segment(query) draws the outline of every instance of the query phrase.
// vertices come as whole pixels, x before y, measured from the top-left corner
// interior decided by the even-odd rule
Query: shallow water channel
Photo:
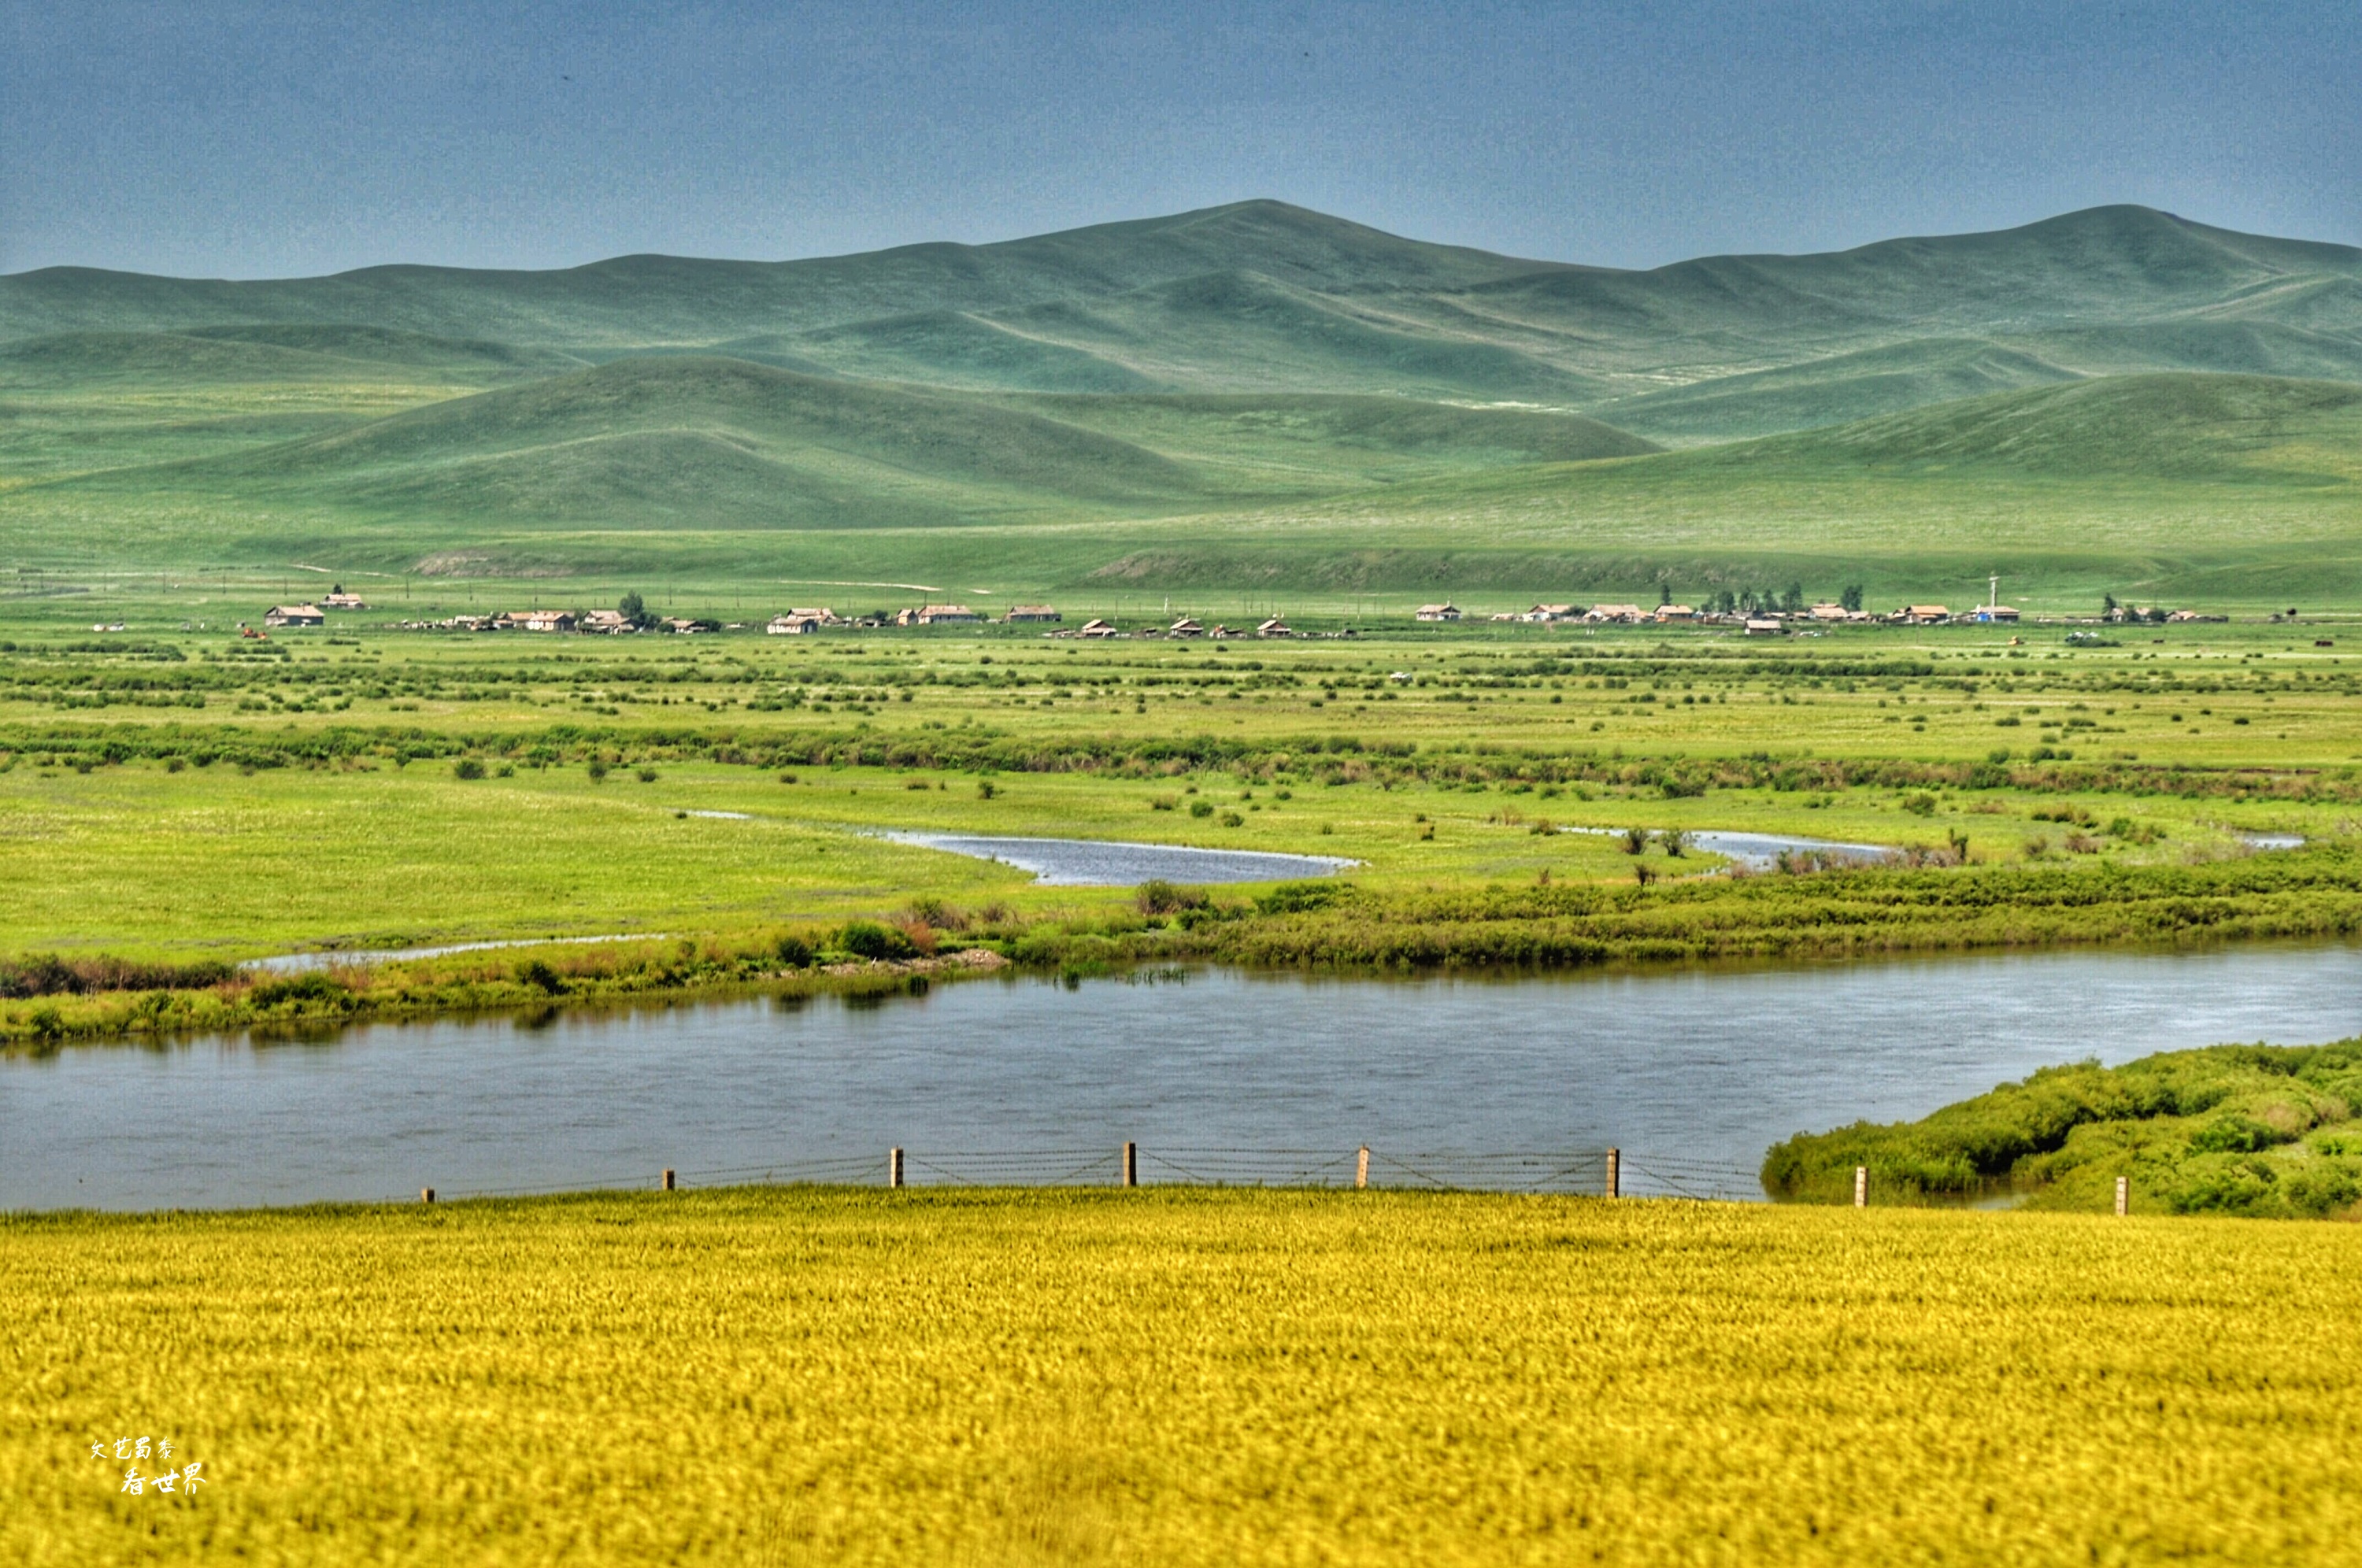
[[[1217,884],[1283,880],[1324,876],[1357,863],[1347,858],[1088,839],[976,835],[913,830],[879,830],[877,835],[899,843],[1002,863],[1031,873],[1040,884],[1068,886],[1135,886],[1157,878],[1179,883]]]
[[[1542,978],[1376,980],[1195,971],[1148,980],[977,980],[877,1002],[752,1000],[628,1011],[365,1026],[306,1043],[217,1037],[159,1046],[81,1046],[44,1057],[0,1057],[0,1209],[204,1207],[651,1182],[668,1165],[693,1183],[730,1173],[878,1179],[889,1145],[908,1147],[914,1181],[955,1165],[952,1152],[1078,1151],[1103,1155],[1135,1139],[1149,1157],[1187,1150],[1377,1152],[1378,1155],[1626,1149],[1628,1188],[1756,1195],[1749,1173],[1770,1143],[1797,1130],[1916,1116],[2046,1064],[2231,1041],[2314,1042],[2362,1033],[2362,946],[2257,946],[2181,955],[2056,954],[1781,968],[1699,968]]]

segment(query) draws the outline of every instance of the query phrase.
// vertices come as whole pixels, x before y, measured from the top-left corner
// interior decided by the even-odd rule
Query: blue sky
[[[2137,201],[2228,226],[2362,244],[2362,25],[2354,4],[900,4],[432,5],[12,0],[0,7],[0,271],[70,263],[218,277],[304,274],[393,260],[547,268],[634,251],[778,259],[943,238],[979,241],[1270,195],[1415,236],[1539,257],[1639,267],[1716,251],[1833,248],[1896,235],[2000,227],[2102,202]]]

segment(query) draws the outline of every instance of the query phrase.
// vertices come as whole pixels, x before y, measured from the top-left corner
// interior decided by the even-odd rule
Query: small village
[[[772,635],[807,635],[836,631],[936,627],[1039,626],[1045,637],[1097,640],[1121,637],[1179,640],[1358,636],[1352,625],[1319,632],[1297,632],[1279,614],[1236,626],[1185,615],[1126,627],[1098,616],[1069,627],[1059,609],[1044,603],[1014,603],[998,616],[958,603],[928,603],[891,612],[845,615],[828,606],[792,607],[760,624],[651,615],[637,608],[635,595],[624,607],[586,611],[530,609],[397,623],[399,630],[622,635],[762,632]],[[1793,591],[1787,602],[1737,602],[1728,591],[1703,608],[1665,600],[1651,607],[1635,602],[1537,602],[1525,611],[1471,615],[1451,601],[1418,605],[1409,616],[1416,624],[1515,624],[1587,628],[1608,626],[1711,627],[1751,636],[1781,636],[1845,627],[2180,624],[2225,622],[2228,616],[2117,603],[2110,595],[2102,613],[2092,616],[2030,616],[1995,598],[1958,611],[1940,603],[1911,603],[1881,614],[1861,607],[1858,590],[1842,600],[1803,604]],[[330,612],[366,612],[370,607],[360,596],[337,591],[315,602],[270,606],[259,631],[244,625],[248,637],[275,630],[325,627]]]

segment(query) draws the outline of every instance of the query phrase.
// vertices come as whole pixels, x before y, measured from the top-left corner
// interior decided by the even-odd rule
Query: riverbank
[[[602,1563],[1154,1562],[1491,1562],[1604,1551],[1613,1561],[2174,1561],[2328,1562],[2362,1525],[2362,1377],[2345,1330],[2362,1309],[2362,1229],[1370,1192],[731,1190],[253,1213],[0,1218],[0,1301],[19,1401],[0,1430],[0,1558],[42,1568],[80,1561]],[[122,1474],[176,1472],[201,1463],[204,1491],[127,1496]],[[170,1461],[113,1460],[116,1436],[171,1438]]]
[[[998,902],[980,911],[922,897],[889,919],[691,937],[475,951],[276,976],[200,967],[177,973],[102,958],[0,964],[0,1044],[17,1050],[85,1040],[320,1024],[754,991],[789,996],[835,990],[875,993],[1001,969],[1081,977],[1171,962],[1371,974],[1501,969],[1540,971],[1729,959],[1796,961],[2079,947],[2168,947],[2271,938],[2338,938],[2362,933],[2362,852],[2334,844],[2188,865],[1881,867],[1618,884],[1489,883],[1429,890],[1331,879],[1279,884],[1253,894],[1152,884],[1121,904],[1029,917]]]
[[[2002,1194],[2028,1208],[2106,1212],[2122,1178],[2129,1209],[2141,1212],[2221,1213],[2268,1218],[2362,1218],[2362,1137],[2347,1126],[2362,1097],[2362,1038],[2313,1046],[2224,1045],[2157,1055],[2109,1068],[2092,1063],[2051,1068],[1910,1122],[1880,1126],[1865,1122],[1792,1139],[1771,1150],[1763,1165],[1764,1188],[1777,1198],[1824,1202],[1847,1201],[1858,1168],[1867,1173],[1874,1201],[1918,1203]]]

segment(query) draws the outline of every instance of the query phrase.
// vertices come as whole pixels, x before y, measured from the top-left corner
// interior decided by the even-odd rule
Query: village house
[[[370,608],[360,596],[337,590],[326,596],[320,602],[324,608],[351,611],[364,611]]]
[[[1694,607],[1688,605],[1666,603],[1657,607],[1653,613],[1654,620],[1661,624],[1694,621],[1698,613]]]
[[[1203,624],[1186,616],[1172,624],[1167,632],[1168,635],[1180,638],[1194,638],[1204,635]]]
[[[922,607],[916,617],[918,624],[928,625],[979,623],[982,618],[966,606],[958,604],[932,604]]]
[[[566,633],[574,631],[579,619],[572,612],[536,610],[509,612],[495,617],[492,624],[494,629],[542,633]]]
[[[274,606],[267,611],[262,624],[267,627],[310,627],[325,625],[325,613],[315,604],[304,603],[296,605]]]
[[[1416,620],[1428,623],[1456,622],[1462,618],[1461,610],[1456,605],[1448,602],[1421,605],[1416,613]]]
[[[660,623],[662,629],[667,632],[680,635],[693,635],[710,629],[693,618],[671,617],[664,620]]]
[[[1546,624],[1574,618],[1576,613],[1575,607],[1568,603],[1547,604],[1536,603],[1521,618],[1529,623]]]
[[[1595,604],[1579,617],[1583,622],[1595,624],[1613,623],[1638,624],[1645,618],[1643,611],[1638,604]]]
[[[1817,602],[1811,606],[1806,614],[1815,621],[1827,623],[1843,623],[1849,618],[1849,613],[1841,604],[1826,601]]]
[[[1783,623],[1776,617],[1750,616],[1744,622],[1744,635],[1751,636],[1783,635],[1785,629]]]
[[[590,612],[579,618],[576,629],[583,633],[601,635],[625,635],[636,630],[634,622],[617,610],[598,610]]]
[[[1255,635],[1260,637],[1274,638],[1290,637],[1295,634],[1278,616],[1264,621],[1257,626]]]
[[[808,613],[792,612],[771,618],[766,628],[767,635],[807,635],[821,630],[824,624],[817,617]]]
[[[2021,619],[2020,612],[2013,607],[1996,604],[1975,606],[1967,618],[1974,624],[2015,624]]]
[[[1951,617],[1948,608],[1942,605],[1923,605],[1907,606],[1893,613],[1890,620],[1901,624],[1926,625],[1941,624],[1948,621]]]
[[[1031,624],[1057,623],[1063,620],[1062,613],[1050,605],[1011,605],[1004,619],[1010,624]]]
[[[1083,637],[1095,638],[1113,637],[1120,635],[1119,629],[1109,621],[1094,617],[1078,629],[1077,635]]]

